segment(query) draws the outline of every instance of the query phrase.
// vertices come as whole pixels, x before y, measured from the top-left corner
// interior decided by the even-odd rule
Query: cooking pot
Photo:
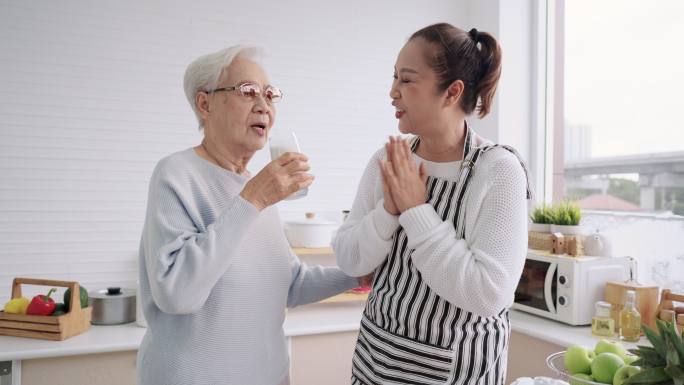
[[[111,287],[101,290],[93,291],[89,293],[89,301],[92,306],[92,316],[91,323],[95,325],[113,325],[134,322],[136,319],[136,290],[117,287]]]
[[[330,246],[332,236],[338,226],[336,222],[324,220],[316,219],[314,213],[306,213],[304,219],[286,221],[284,227],[286,236],[289,242],[292,247],[320,248]]]

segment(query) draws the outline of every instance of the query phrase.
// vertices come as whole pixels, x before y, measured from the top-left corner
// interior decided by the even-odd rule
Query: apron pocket
[[[415,341],[389,332],[377,326],[364,315],[361,321],[360,330],[355,353],[353,367],[353,374],[372,383],[389,384],[393,383],[404,384],[408,382],[427,385],[444,384],[448,379],[453,367],[454,354],[452,350],[434,346]]]

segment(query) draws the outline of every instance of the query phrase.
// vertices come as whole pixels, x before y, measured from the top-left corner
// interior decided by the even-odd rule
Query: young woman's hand
[[[372,286],[374,276],[375,272],[372,272],[364,276],[360,277],[357,278],[357,279],[359,286],[363,287],[367,287]]]
[[[407,142],[398,138],[390,137],[390,141],[387,145],[389,148],[387,161],[381,161],[381,170],[383,178],[383,184],[386,185],[396,207],[400,213],[424,203],[426,198],[426,187],[427,175],[422,163],[418,168],[416,165]]]
[[[387,180],[386,180],[384,171],[383,170],[383,161],[378,159],[378,163],[381,171],[381,177],[383,188],[383,202],[384,208],[389,214],[394,215],[399,215],[399,211],[390,192]],[[390,159],[390,152],[394,149],[390,147],[389,143],[386,143],[385,146],[387,157],[387,159]]]

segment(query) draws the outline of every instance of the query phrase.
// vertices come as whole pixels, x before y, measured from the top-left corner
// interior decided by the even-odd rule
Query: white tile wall
[[[76,280],[93,290],[111,285],[133,286],[136,278],[137,250],[145,207],[148,178],[156,161],[167,154],[192,146],[200,141],[193,115],[182,94],[182,75],[187,64],[196,57],[242,41],[263,45],[268,55],[266,63],[272,82],[286,91],[286,101],[280,105],[276,126],[296,129],[304,152],[309,155],[317,179],[307,199],[281,205],[284,216],[295,216],[306,210],[334,212],[350,207],[358,180],[369,157],[396,128],[388,93],[396,54],[412,31],[439,20],[463,25],[467,8],[461,1],[399,2],[388,0],[331,2],[310,0],[242,2],[212,1],[125,1],[107,2],[35,0],[30,2],[0,1],[0,303],[8,298],[12,276],[26,276]],[[252,170],[257,170],[268,160],[263,152],[254,157]]]

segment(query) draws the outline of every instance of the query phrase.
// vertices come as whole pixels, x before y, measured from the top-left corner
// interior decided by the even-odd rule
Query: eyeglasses
[[[218,88],[207,92],[208,93],[213,93],[223,91],[238,91],[240,95],[251,98],[255,98],[260,95],[264,95],[265,99],[270,103],[275,103],[280,102],[283,98],[283,92],[279,89],[273,86],[269,85],[266,86],[263,91],[260,85],[252,82],[246,82],[234,86]]]

